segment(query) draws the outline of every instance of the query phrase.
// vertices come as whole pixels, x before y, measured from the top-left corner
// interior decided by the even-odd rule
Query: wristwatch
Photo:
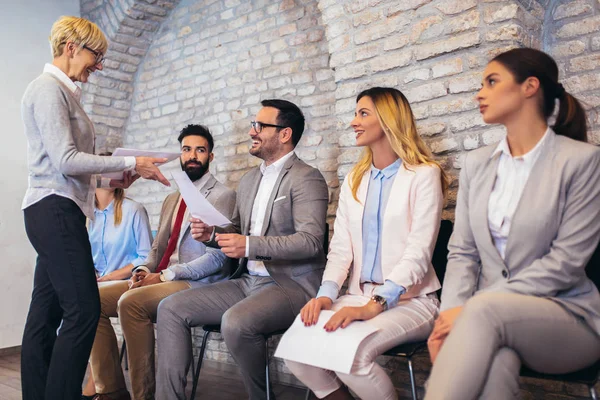
[[[387,300],[383,297],[379,295],[373,295],[370,300],[382,306],[384,311],[387,310]]]
[[[160,271],[159,278],[162,282],[166,282],[166,278],[163,272],[164,271]]]

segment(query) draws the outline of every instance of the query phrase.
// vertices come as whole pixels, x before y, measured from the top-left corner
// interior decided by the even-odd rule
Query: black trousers
[[[85,216],[74,202],[64,197],[51,195],[25,209],[24,214],[26,232],[31,243],[38,254],[34,278],[33,292],[22,343],[21,370],[23,400],[57,400],[61,399],[80,400],[82,383],[93,343],[100,313],[100,302],[90,244],[85,224]]]

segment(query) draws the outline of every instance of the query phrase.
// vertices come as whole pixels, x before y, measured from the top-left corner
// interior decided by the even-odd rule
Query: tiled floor
[[[235,366],[219,363],[213,361],[205,360],[202,367],[198,390],[196,396],[196,400],[243,400],[248,398],[244,388],[239,372]],[[21,400],[20,365],[20,354],[13,354],[0,356],[0,400]],[[275,384],[274,389],[277,400],[299,400],[304,399],[305,390],[299,388]],[[188,397],[191,390],[191,383],[188,389]],[[126,375],[128,387],[129,383],[128,375]]]

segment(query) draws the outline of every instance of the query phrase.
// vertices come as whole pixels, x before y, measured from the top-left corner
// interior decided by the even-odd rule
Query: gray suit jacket
[[[293,155],[285,164],[273,188],[267,207],[261,236],[250,236],[249,241],[249,259],[263,261],[269,274],[285,292],[289,299],[293,312],[297,314],[303,305],[311,298],[315,296],[320,283],[326,260],[323,247],[328,199],[328,190],[326,182],[320,172]],[[263,175],[257,166],[244,175],[239,184],[237,191],[237,206],[230,226],[223,228],[216,228],[216,232],[238,232],[244,235],[249,235],[252,207]],[[247,258],[242,258],[234,275],[234,279],[246,271]]]
[[[182,227],[184,234],[178,238],[179,245],[178,250],[180,263],[168,268],[175,273],[175,280],[189,280],[192,286],[197,286],[203,283],[209,283],[225,279],[231,274],[231,261],[219,249],[209,248],[204,244],[193,239],[190,232],[190,220],[184,221]],[[177,191],[167,196],[163,204],[160,216],[158,231],[144,265],[151,272],[155,271],[166,250],[171,232],[171,222],[181,194]],[[202,193],[217,210],[227,217],[232,219],[235,207],[235,192],[219,182],[211,175],[207,182],[202,189]]]
[[[585,320],[596,332],[600,333],[600,295],[596,287],[585,274],[585,266],[596,248],[600,238],[600,148],[557,135],[549,130],[550,137],[533,167],[514,215],[503,261],[494,244],[488,226],[488,201],[494,185],[500,155],[491,156],[496,146],[490,146],[470,152],[465,158],[460,177],[460,188],[457,201],[455,226],[449,245],[448,265],[443,285],[442,310],[462,305],[477,292],[499,292],[516,293],[552,299]]]

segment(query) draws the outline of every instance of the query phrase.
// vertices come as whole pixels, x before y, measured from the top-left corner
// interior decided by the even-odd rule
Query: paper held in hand
[[[230,220],[219,212],[197,189],[184,171],[180,170],[176,170],[171,172],[173,178],[177,184],[180,192],[190,212],[190,215],[201,220],[209,226],[225,226],[231,224]]]
[[[180,153],[160,151],[143,150],[120,148],[116,148],[112,155],[114,157],[123,157],[127,156],[142,157],[167,158],[169,162],[180,157]],[[123,172],[113,172],[101,174],[103,177],[113,179],[119,180],[123,179]],[[137,173],[133,170],[132,173],[134,175]],[[162,164],[156,164],[159,165],[164,165]]]
[[[293,324],[283,336],[274,355],[278,357],[342,373],[349,374],[359,345],[364,339],[380,329],[361,321],[354,321],[346,328],[339,328],[333,332],[325,331],[324,326],[335,312],[328,310],[320,311],[319,319],[316,325],[305,327],[298,314]]]

